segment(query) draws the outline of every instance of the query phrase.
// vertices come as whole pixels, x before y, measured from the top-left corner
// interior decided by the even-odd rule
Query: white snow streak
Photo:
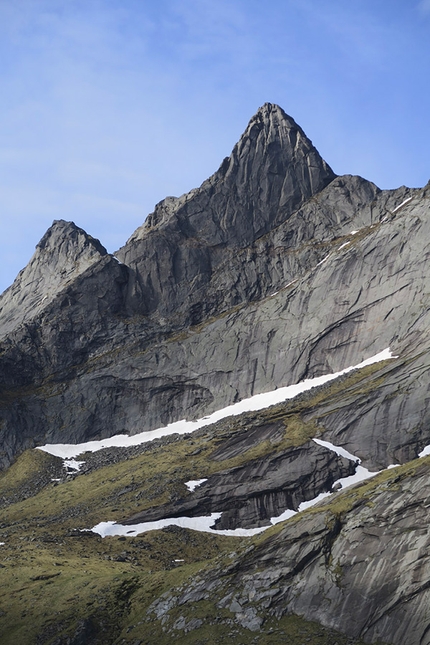
[[[329,442],[314,438],[313,441],[319,445],[324,447],[336,453],[337,455],[358,463],[361,463],[361,460],[357,457],[353,455],[343,448],[335,446]]]
[[[406,204],[412,200],[412,197],[410,197],[405,200],[392,211],[394,213],[404,206]]]
[[[317,267],[321,265],[326,262],[329,258],[331,254],[330,253],[322,259],[316,266]]]
[[[346,242],[339,247],[338,250],[340,250],[347,246],[351,244],[351,243],[352,242],[348,241]]]
[[[212,528],[215,521],[221,517],[221,513],[213,513],[207,516],[193,518],[189,517],[172,518],[168,518],[158,521],[142,523],[134,525],[123,525],[112,522],[102,522],[91,529],[93,533],[98,533],[101,537],[112,536],[132,536],[173,525],[202,532],[206,532],[219,535],[245,537],[255,535],[267,529],[269,527],[262,527],[251,529],[217,530]]]
[[[295,279],[286,284],[283,288],[285,289],[292,285],[298,281],[298,279]]]
[[[299,280],[297,279],[295,279],[285,285],[281,288],[282,290],[287,288],[292,285]],[[281,291],[277,291],[271,294],[270,293],[270,297],[273,297],[277,295]]]

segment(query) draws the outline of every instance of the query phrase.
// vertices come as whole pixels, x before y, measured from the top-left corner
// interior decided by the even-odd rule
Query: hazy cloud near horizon
[[[429,0],[418,3],[414,12],[406,1],[381,2],[331,0],[323,5],[315,0],[275,0],[263,9],[257,0],[147,0],[92,0],[61,3],[56,0],[6,0],[0,4],[0,93],[0,214],[2,228],[0,290],[4,290],[30,258],[35,245],[54,219],[71,219],[113,251],[123,244],[159,200],[168,195],[179,195],[202,183],[229,153],[253,114],[265,101],[277,102],[300,124],[336,173],[359,173],[382,187],[425,184],[429,178],[429,93],[426,82],[430,55],[428,27]]]

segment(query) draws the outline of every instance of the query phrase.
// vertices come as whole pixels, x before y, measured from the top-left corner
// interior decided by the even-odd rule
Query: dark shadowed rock
[[[313,442],[307,442],[301,446],[293,448],[259,459],[249,461],[243,466],[219,472],[211,476],[189,496],[172,504],[149,509],[123,520],[122,524],[134,524],[142,522],[159,520],[168,517],[193,517],[222,512],[222,516],[215,523],[215,529],[249,528],[270,525],[270,519],[279,516],[287,509],[297,510],[301,502],[313,499],[323,492],[330,491],[334,482],[355,472],[355,463],[338,456],[333,452],[319,446]]]

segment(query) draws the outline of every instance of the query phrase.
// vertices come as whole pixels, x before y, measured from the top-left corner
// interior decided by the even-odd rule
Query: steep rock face
[[[251,120],[245,132],[229,157],[224,160],[219,170],[199,188],[179,198],[169,198],[158,205],[155,211],[117,253],[118,258],[132,269],[134,279],[130,281],[129,304],[138,311],[147,314],[157,310],[160,316],[178,315],[182,311],[186,323],[195,324],[216,311],[217,299],[201,302],[202,295],[213,275],[226,259],[239,249],[245,248],[274,227],[283,222],[308,199],[319,192],[336,177],[323,160],[299,126],[276,105],[265,104]],[[238,303],[225,292],[217,295],[223,298],[225,307]]]
[[[381,484],[369,497],[357,498],[347,512],[328,511],[303,515],[301,519],[288,522],[283,529],[233,565],[227,574],[228,588],[221,572],[216,572],[217,579],[207,574],[204,582],[184,591],[171,604],[181,604],[216,595],[220,608],[227,608],[236,613],[239,622],[246,613],[253,613],[257,629],[268,615],[297,614],[371,643],[383,641],[395,645],[426,645],[430,644],[429,613],[430,591],[428,581],[430,571],[428,522],[429,518],[429,467],[427,462],[410,475],[388,485]]]
[[[197,602],[211,603],[239,624],[256,633],[264,634],[271,617],[279,618],[291,614],[312,620],[367,643],[386,643],[392,645],[430,645],[429,608],[430,592],[428,578],[430,569],[428,524],[429,518],[429,459],[421,464],[413,464],[395,473],[387,474],[364,486],[359,486],[288,521],[271,535],[260,537],[240,555],[232,552],[228,561],[210,571],[206,570],[201,578],[190,578],[185,585],[167,592],[153,602],[147,614],[162,619],[162,624],[172,624],[170,612],[174,615],[192,616]]]
[[[19,274],[11,287],[0,296],[0,339],[20,324],[36,317],[57,294],[87,269],[107,254],[106,249],[95,239],[71,222],[59,220],[54,222],[36,247],[36,251],[29,263]]]
[[[22,446],[49,442],[78,441],[125,432],[134,433],[160,426],[185,416],[197,418],[207,411],[260,391],[278,386],[291,368],[291,363],[274,361],[272,357],[283,353],[285,316],[276,313],[289,289],[281,289],[288,283],[308,275],[310,266],[316,266],[326,255],[332,239],[364,224],[381,219],[387,212],[386,202],[401,198],[382,196],[375,186],[356,177],[337,178],[323,191],[291,216],[289,220],[230,258],[214,275],[214,288],[224,294],[238,293],[237,298],[242,301],[280,289],[272,304],[277,306],[268,313],[266,299],[249,312],[245,307],[216,319],[199,330],[187,330],[175,320],[168,325],[157,317],[129,317],[127,304],[131,270],[108,255],[97,262],[62,291],[30,322],[10,333],[2,344],[2,369],[0,376],[3,392],[3,445],[8,459]],[[237,366],[238,377],[230,380],[230,363]],[[261,329],[260,316],[269,325],[266,331]],[[294,334],[294,326],[289,325],[288,335]],[[273,371],[274,366],[283,370],[283,375]]]

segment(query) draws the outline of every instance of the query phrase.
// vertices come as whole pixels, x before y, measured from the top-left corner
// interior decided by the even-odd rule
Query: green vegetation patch
[[[189,603],[176,609],[165,624],[146,613],[152,602],[166,592],[189,584],[192,579],[246,557],[242,552],[251,544],[260,544],[287,526],[282,523],[251,539],[232,538],[171,527],[133,537],[100,537],[80,529],[89,529],[100,521],[120,520],[148,508],[173,502],[190,494],[183,483],[276,454],[290,447],[299,446],[324,431],[317,423],[318,407],[326,403],[335,404],[344,397],[376,387],[390,362],[370,366],[285,403],[264,410],[226,419],[190,435],[169,437],[140,448],[119,462],[100,466],[93,454],[83,456],[93,467],[87,472],[59,482],[51,481],[53,469],[62,469],[61,460],[37,450],[25,452],[0,478],[0,497],[10,497],[10,503],[2,512],[0,529],[0,573],[0,628],[2,645],[64,645],[68,639],[89,643],[137,643],[154,645],[174,642],[188,644],[230,642],[238,643],[347,644],[347,638],[296,617],[289,617],[265,622],[261,632],[252,632],[239,626],[230,612],[220,610],[208,601]],[[358,503],[369,503],[378,486],[394,486],[398,478],[414,471],[419,465],[410,464],[382,474],[360,486],[332,496],[325,505],[309,509],[306,513],[346,514]],[[227,443],[243,436],[245,449],[229,458],[214,459],[214,455]],[[273,424],[274,436],[263,434],[259,440],[258,428]],[[247,444],[251,431],[255,439]],[[290,522],[301,521],[298,514]]]

